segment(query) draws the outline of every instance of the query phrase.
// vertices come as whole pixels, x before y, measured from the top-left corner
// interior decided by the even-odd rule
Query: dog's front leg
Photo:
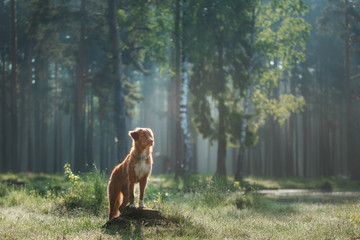
[[[144,197],[144,193],[147,183],[147,177],[143,177],[145,178],[142,178],[139,184],[140,186],[139,185],[140,191],[139,202],[139,206],[140,208],[144,208],[145,206],[143,201]]]
[[[129,193],[130,207],[135,208],[136,206],[134,200],[134,185],[136,185],[132,182],[130,182],[129,187]]]

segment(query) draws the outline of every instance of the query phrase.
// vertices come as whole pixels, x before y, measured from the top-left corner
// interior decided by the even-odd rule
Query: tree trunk
[[[217,168],[216,173],[220,175],[226,175],[226,145],[227,143],[225,131],[226,131],[225,122],[225,109],[224,98],[223,93],[219,94],[221,95],[219,99],[219,105],[218,109],[219,113],[219,117],[218,136],[218,141],[217,162]]]
[[[44,62],[41,67],[41,85],[42,95],[38,96],[39,97],[41,96],[42,105],[41,118],[41,136],[39,140],[41,144],[40,155],[41,153],[41,166],[40,168],[42,172],[46,173],[49,171],[48,167],[49,163],[48,154],[48,104],[48,83],[47,81],[49,77],[49,65],[48,61],[44,61]]]
[[[34,171],[38,172],[39,170],[38,165],[39,167],[39,163],[41,160],[41,154],[40,156],[41,150],[41,145],[40,141],[41,137],[40,138],[41,130],[41,123],[40,119],[41,109],[41,102],[39,96],[41,96],[40,77],[40,65],[38,61],[36,61],[35,64],[35,78],[33,104],[34,102],[34,145],[35,153],[34,155],[36,160],[34,166]]]
[[[308,175],[308,169],[307,171],[308,166],[307,162],[308,162],[308,125],[309,124],[308,117],[307,109],[306,108],[303,114],[302,124],[303,132],[303,170],[303,177],[307,177]]]
[[[53,162],[54,160],[53,168],[53,172],[55,173],[60,170],[60,161],[59,156],[61,149],[60,151],[59,144],[59,137],[58,135],[60,134],[59,123],[59,112],[58,93],[59,88],[58,75],[58,64],[56,61],[55,66],[55,94],[54,99],[55,97],[54,116],[54,155]]]
[[[175,114],[174,112],[175,119],[174,144],[174,148],[175,156],[174,154],[175,166],[175,179],[184,174],[184,164],[182,156],[182,152],[181,150],[183,146],[181,126],[180,117],[180,87],[181,83],[180,74],[181,50],[180,37],[180,0],[176,0],[175,5],[175,32],[174,36],[175,42],[175,63],[174,70],[175,68],[174,97],[175,102],[174,106]]]
[[[115,0],[108,0],[109,24],[109,28],[112,47],[113,57],[113,61],[114,91],[114,121],[116,133],[117,151],[117,160],[122,161],[125,157],[128,151],[127,144],[126,120],[125,109],[125,105],[123,85],[122,72],[122,61],[120,43],[120,38],[119,29],[117,23],[116,11],[115,4]]]
[[[45,103],[47,98],[46,97],[46,85],[44,82],[46,79],[46,71],[47,65],[46,60],[40,59],[36,59],[35,64],[35,73],[34,96],[34,126],[35,134],[34,132],[35,140],[35,156],[36,162],[34,169],[39,172],[43,172],[46,168],[46,154],[47,150],[46,146],[47,139],[45,138],[47,134],[44,134],[46,123],[45,125],[46,117],[46,107]]]
[[[294,117],[292,116],[290,116],[289,122],[286,127],[286,160],[285,158],[286,164],[286,172],[285,176],[289,177],[294,176],[294,153],[293,149],[294,145],[293,141],[294,137],[293,132],[294,134]],[[277,177],[281,177],[279,176],[277,175]]]
[[[272,152],[273,152],[272,143],[273,142],[272,135],[273,128],[274,122],[273,124],[273,119],[269,117],[266,121],[265,126],[266,129],[270,129],[267,131],[265,131],[265,153],[264,155],[266,156],[265,163],[265,176],[272,176],[272,161],[273,157]]]
[[[18,153],[17,157],[19,165],[18,167],[18,171],[27,171],[26,167],[27,165],[28,157],[27,153],[25,149],[27,131],[26,130],[27,114],[26,107],[28,102],[27,97],[26,91],[27,89],[27,85],[30,81],[31,75],[24,74],[19,78],[18,89],[18,130],[17,128],[18,136]],[[23,69],[28,72],[27,63],[27,56],[28,56],[26,47],[25,46],[24,55],[24,59],[19,66],[19,69]]]
[[[2,168],[4,172],[8,171],[9,168],[8,163],[9,162],[7,158],[7,109],[6,88],[7,90],[6,84],[5,63],[5,54],[3,51],[2,56],[2,80],[1,84],[2,88],[1,92],[2,100],[1,98],[2,114],[2,159],[3,165],[2,163]]]
[[[246,130],[247,128],[247,118],[251,97],[251,91],[252,85],[249,85],[246,91],[244,106],[243,120],[241,128],[240,148],[237,160],[237,166],[235,174],[235,180],[242,181],[243,179],[243,173],[242,168],[244,159],[245,151]],[[249,77],[248,80],[248,84],[252,84],[250,82],[252,79],[253,72],[252,71],[253,67],[252,65],[254,62],[253,50],[254,46],[254,38],[255,30],[254,32],[255,22],[255,11],[253,8],[252,15],[251,27],[250,44],[249,55],[250,59],[250,63],[248,67],[248,73]]]
[[[218,93],[219,91],[218,98],[218,109],[219,115],[218,136],[218,140],[217,163],[217,167],[216,174],[222,175],[226,175],[226,149],[227,141],[226,136],[225,107],[226,109],[225,102],[225,92],[224,94],[225,86],[225,77],[223,67],[224,66],[223,59],[223,37],[221,32],[217,39],[218,61],[218,80],[219,84]]]
[[[241,132],[240,147],[238,156],[237,161],[237,167],[235,175],[235,180],[242,181],[243,179],[242,164],[244,159],[245,147],[246,132],[247,126],[247,118],[249,107],[251,92],[251,88],[250,85],[246,91],[246,94],[244,106],[243,122],[242,123]]]
[[[18,162],[17,143],[18,143],[17,138],[18,133],[17,128],[18,128],[17,123],[17,88],[18,74],[17,51],[18,46],[17,43],[17,29],[16,4],[16,0],[11,0],[11,38],[12,44],[11,59],[12,69],[11,74],[12,78],[11,83],[11,128],[11,140],[12,138],[11,145],[12,143],[11,150],[11,154],[12,170],[17,172],[19,164]]]
[[[85,163],[84,159],[85,149],[85,145],[84,106],[84,89],[85,73],[86,75],[85,68],[85,25],[84,18],[86,13],[85,4],[85,0],[81,0],[81,8],[80,13],[82,17],[80,27],[80,38],[78,47],[79,47],[78,59],[77,68],[77,102],[75,126],[75,157],[74,162],[75,160],[74,171],[85,171]]]
[[[61,114],[59,114],[58,119],[59,124],[58,125],[59,130],[58,131],[58,155],[59,153],[58,159],[59,163],[58,166],[57,171],[62,171],[63,169],[64,164],[63,155],[63,138],[63,134],[62,132],[63,126]]]
[[[89,108],[88,114],[91,116],[88,116],[87,135],[87,149],[86,153],[87,159],[87,163],[89,170],[92,170],[94,168],[93,151],[93,130],[94,114],[93,97],[91,93],[90,92],[88,99],[89,97],[88,103],[89,105],[88,110]]]
[[[27,98],[27,106],[28,104],[26,118],[27,120],[25,124],[27,125],[27,165],[26,167],[27,171],[33,172],[34,171],[34,167],[33,146],[34,141],[33,136],[33,100],[32,87],[33,89],[32,83],[33,79],[32,74],[32,70],[33,66],[31,61],[33,57],[32,52],[32,44],[33,43],[29,42],[27,43],[26,56],[27,80],[26,84]]]
[[[104,127],[103,120],[101,116],[99,116],[99,130],[100,134],[99,139],[99,144],[100,166],[100,170],[103,171],[105,170],[107,166],[106,164],[105,151],[106,151],[105,144],[106,134],[104,134]]]
[[[185,170],[184,168],[185,173],[189,173],[191,170],[192,149],[191,148],[191,138],[188,121],[187,116],[187,103],[188,81],[188,64],[187,41],[187,4],[187,0],[183,0],[183,6],[182,27],[183,31],[182,32],[182,75],[180,103],[179,113],[180,113],[181,128],[182,128],[184,139],[185,152],[184,156],[185,156],[184,162]]]

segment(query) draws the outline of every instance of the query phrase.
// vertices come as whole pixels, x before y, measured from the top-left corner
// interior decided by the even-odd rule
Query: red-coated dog
[[[113,170],[109,181],[107,190],[108,194],[109,214],[109,220],[118,216],[129,202],[131,207],[135,207],[134,198],[134,185],[139,183],[140,194],[139,199],[139,207],[144,208],[144,193],[147,183],[148,178],[151,172],[153,160],[152,157],[152,151],[154,143],[154,139],[153,132],[148,128],[137,128],[133,131],[129,131],[129,135],[133,138],[133,145],[130,152],[122,163],[116,166]],[[121,194],[122,196],[122,202],[121,199]]]

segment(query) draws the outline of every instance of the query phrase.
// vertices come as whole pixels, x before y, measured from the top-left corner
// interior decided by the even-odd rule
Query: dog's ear
[[[136,140],[134,141],[138,140],[139,136],[139,132],[135,131],[129,131],[129,136],[131,136],[133,140]]]

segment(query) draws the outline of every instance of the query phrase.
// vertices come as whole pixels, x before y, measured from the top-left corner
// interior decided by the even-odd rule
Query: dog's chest
[[[150,172],[151,166],[151,165],[146,162],[147,155],[144,155],[139,162],[135,164],[134,170],[137,178],[140,179],[142,178]]]

